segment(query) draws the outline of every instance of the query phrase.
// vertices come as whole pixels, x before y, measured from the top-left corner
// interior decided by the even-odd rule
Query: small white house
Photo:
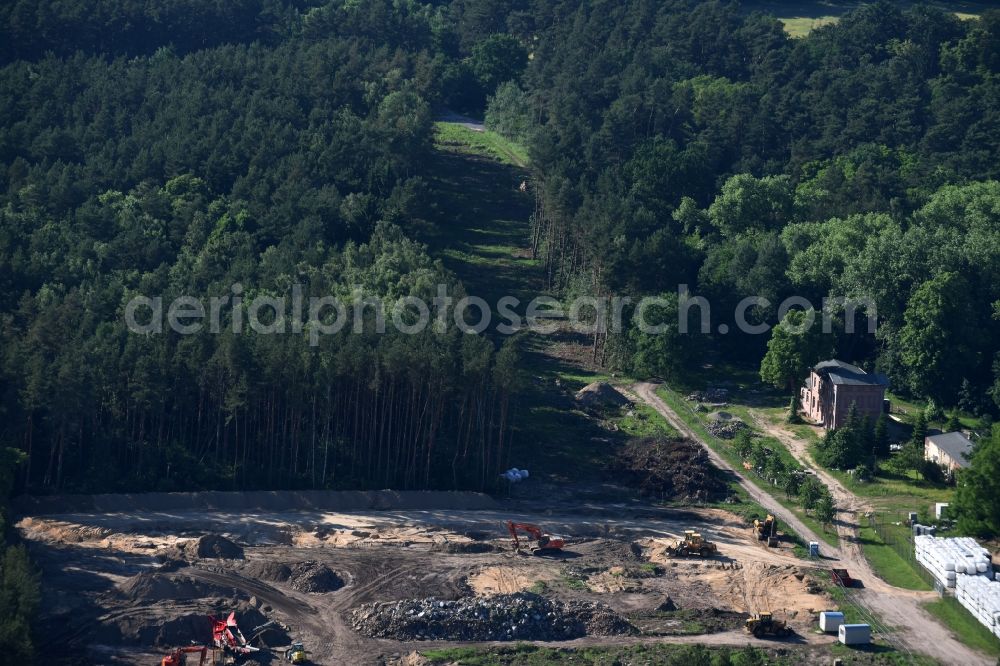
[[[969,466],[969,460],[973,446],[972,442],[961,432],[951,432],[925,437],[925,459],[934,463],[945,466],[952,471]]]

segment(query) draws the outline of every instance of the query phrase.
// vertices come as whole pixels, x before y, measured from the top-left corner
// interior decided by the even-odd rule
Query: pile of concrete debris
[[[729,398],[729,389],[710,387],[703,391],[696,391],[688,395],[686,399],[692,402],[720,404],[728,402]]]
[[[710,418],[707,428],[710,433],[714,436],[723,439],[733,439],[743,430],[748,428],[747,423],[736,417],[729,417],[727,418]]]
[[[356,631],[371,637],[404,640],[468,640],[472,641],[511,640],[567,640],[589,635],[631,635],[638,632],[634,626],[605,605],[580,601],[558,602],[530,592],[484,597],[469,597],[454,601],[440,600],[433,598],[398,601],[394,603],[365,604],[352,611],[351,622]]]

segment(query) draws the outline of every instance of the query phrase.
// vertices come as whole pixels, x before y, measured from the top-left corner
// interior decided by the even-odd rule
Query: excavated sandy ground
[[[428,647],[422,643],[365,638],[354,631],[344,618],[360,604],[434,596],[441,599],[530,591],[557,599],[603,602],[642,629],[645,636],[577,639],[573,645],[652,640],[690,641],[691,637],[675,635],[683,623],[662,612],[666,601],[712,622],[702,642],[739,645],[756,642],[738,629],[744,613],[771,611],[799,632],[793,643],[829,643],[833,638],[814,635],[813,612],[834,607],[829,598],[810,587],[806,568],[788,549],[767,549],[734,516],[721,510],[673,511],[634,505],[548,507],[544,515],[514,504],[507,509],[395,509],[359,511],[249,511],[187,510],[41,515],[22,518],[17,525],[44,572],[44,625],[53,631],[54,662],[70,663],[88,653],[93,663],[149,663],[173,645],[205,640],[199,618],[239,608],[282,623],[291,638],[306,641],[315,663],[373,663]],[[559,558],[513,554],[503,523],[508,518],[536,523],[567,539],[566,553]],[[329,593],[301,592],[279,573],[302,561],[335,572],[345,585]],[[663,550],[691,527],[719,544],[719,556],[708,559],[668,558]],[[225,536],[244,552],[243,560],[190,557],[191,541],[204,534]]]

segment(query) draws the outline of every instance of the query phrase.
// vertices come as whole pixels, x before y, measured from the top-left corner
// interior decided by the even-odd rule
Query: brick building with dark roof
[[[868,373],[856,366],[839,360],[828,360],[815,365],[800,392],[801,406],[806,418],[829,429],[837,428],[843,425],[851,405],[855,404],[861,417],[868,416],[875,420],[883,411],[886,389],[889,384],[887,377],[880,373]]]

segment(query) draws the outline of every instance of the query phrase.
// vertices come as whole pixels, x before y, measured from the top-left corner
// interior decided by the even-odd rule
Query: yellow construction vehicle
[[[302,642],[295,642],[283,652],[285,661],[294,664],[305,664],[309,663],[308,651],[306,651]]]
[[[746,619],[745,630],[756,638],[773,637],[788,637],[792,632],[784,620],[775,620],[770,612],[764,612]]]
[[[776,518],[769,513],[764,521],[757,519],[754,520],[753,528],[758,540],[765,541],[769,547],[774,547],[778,545],[778,541],[776,535]]]
[[[683,539],[678,541],[672,546],[668,546],[665,552],[669,556],[695,556],[708,557],[717,554],[718,550],[717,545],[713,542],[704,539],[702,535],[692,530],[685,530]]]

